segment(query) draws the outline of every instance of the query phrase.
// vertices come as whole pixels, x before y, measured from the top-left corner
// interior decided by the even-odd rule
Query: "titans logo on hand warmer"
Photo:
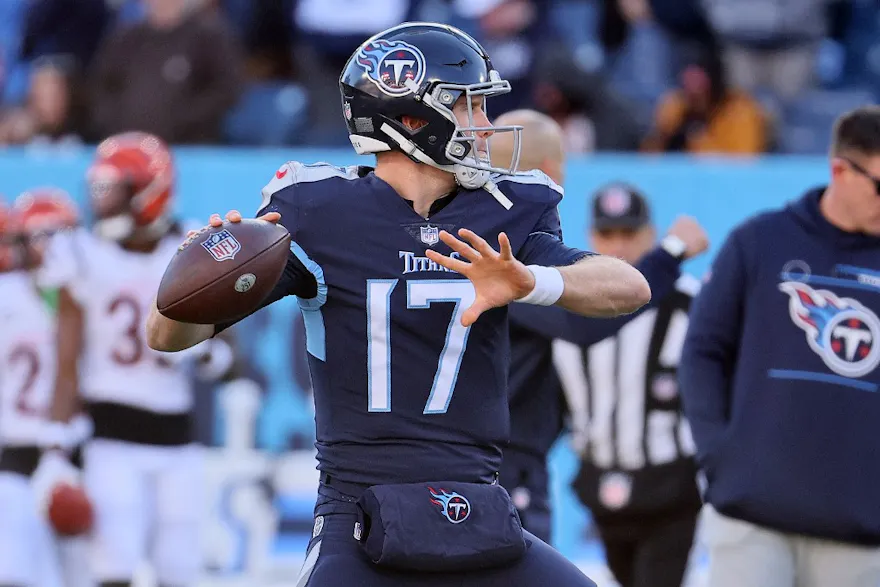
[[[442,488],[439,492],[432,488],[428,488],[432,497],[431,502],[441,508],[441,512],[448,521],[455,524],[461,523],[469,517],[471,510],[469,501],[463,496],[455,492],[448,492]]]
[[[357,63],[367,74],[369,78],[383,93],[394,96],[403,96],[413,92],[407,84],[407,80],[412,80],[416,86],[420,85],[424,78],[426,69],[424,56],[418,48],[408,43],[401,41],[388,41],[380,39],[376,39],[362,48],[357,55]]]
[[[847,377],[862,377],[875,369],[880,361],[880,322],[877,315],[854,299],[839,297],[827,290],[815,290],[804,283],[788,281],[780,284],[778,289],[789,295],[789,312],[793,323],[804,331],[810,348],[821,357],[827,366],[834,372]]]

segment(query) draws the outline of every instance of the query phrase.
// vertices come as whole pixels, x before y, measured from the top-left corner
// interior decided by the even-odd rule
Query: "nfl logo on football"
[[[425,245],[432,246],[439,242],[439,227],[434,227],[429,225],[429,226],[420,227],[420,239]]]
[[[241,245],[233,235],[226,230],[223,230],[210,235],[201,244],[212,256],[218,262],[231,259],[234,259],[235,255],[241,250]]]

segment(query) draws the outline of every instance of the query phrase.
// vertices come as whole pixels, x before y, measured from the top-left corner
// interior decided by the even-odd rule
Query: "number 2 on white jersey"
[[[454,390],[470,330],[461,324],[462,314],[475,300],[475,291],[469,280],[407,280],[407,309],[428,309],[432,303],[455,303],[454,310],[446,332],[445,344],[441,352],[432,386],[423,413],[428,414],[441,414],[446,413]],[[391,327],[390,304],[391,295],[399,279],[380,280],[367,280],[367,320],[368,408],[370,412],[391,412]]]

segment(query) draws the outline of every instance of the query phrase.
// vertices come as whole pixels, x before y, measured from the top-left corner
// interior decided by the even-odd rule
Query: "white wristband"
[[[535,285],[533,290],[525,296],[516,300],[518,302],[536,305],[549,306],[555,304],[562,295],[564,288],[564,281],[561,273],[556,267],[548,267],[536,265],[530,265],[526,267],[531,271],[535,279]]]

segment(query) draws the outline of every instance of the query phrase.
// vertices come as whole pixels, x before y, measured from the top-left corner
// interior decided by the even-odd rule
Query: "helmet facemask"
[[[454,174],[457,183],[466,189],[486,189],[507,209],[513,205],[497,188],[491,180],[491,173],[516,175],[521,151],[521,139],[523,127],[519,125],[485,126],[477,125],[474,120],[473,97],[484,97],[484,104],[489,97],[510,92],[511,88],[509,81],[501,79],[497,71],[490,69],[490,81],[473,84],[438,83],[420,99],[427,106],[438,112],[456,127],[444,150],[445,157],[453,164],[439,163],[420,150],[416,145],[386,123],[380,128],[388,135],[410,156],[421,162]],[[480,139],[479,133],[487,131],[494,133],[509,132],[514,134],[512,158],[507,168],[493,165],[490,157],[489,144],[490,137]],[[452,109],[459,98],[463,99],[467,107],[467,126],[461,126]],[[479,140],[485,140],[487,152],[482,153],[478,147]],[[418,93],[418,87],[412,87],[413,93]],[[408,84],[416,85],[412,80],[408,80]]]
[[[468,85],[445,83],[438,83],[430,93],[423,96],[423,102],[455,124],[455,130],[445,149],[445,155],[456,166],[461,166],[479,172],[473,175],[484,175],[486,183],[489,173],[516,174],[521,150],[522,125],[480,126],[475,123],[472,97],[484,97],[484,111],[487,99],[492,96],[504,94],[511,91],[510,83],[506,80],[501,79],[497,71],[491,69],[489,82]],[[494,133],[513,132],[513,154],[507,167],[493,165],[488,152],[482,154],[478,148],[479,133],[489,131]],[[460,126],[452,108],[458,99],[463,99],[467,107],[467,126]],[[482,188],[482,184],[473,187],[462,184],[470,189]],[[487,150],[490,137],[485,139]]]

